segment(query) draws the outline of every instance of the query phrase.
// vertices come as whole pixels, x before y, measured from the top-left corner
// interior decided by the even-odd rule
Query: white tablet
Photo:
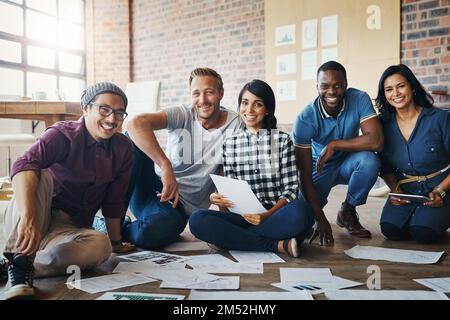
[[[419,195],[405,194],[394,193],[390,193],[387,195],[396,197],[402,200],[408,200],[412,202],[417,202],[422,203],[427,202],[432,200],[428,197]]]

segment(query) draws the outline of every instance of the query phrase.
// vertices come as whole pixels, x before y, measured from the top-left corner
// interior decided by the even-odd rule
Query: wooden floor
[[[394,242],[385,240],[379,229],[379,218],[385,199],[370,197],[367,204],[358,209],[362,224],[372,232],[372,239],[359,239],[351,237],[342,229],[335,225],[336,214],[345,196],[346,188],[337,186],[332,192],[325,210],[326,215],[332,224],[335,241],[334,247],[322,247],[318,244],[312,245],[302,244],[302,257],[296,259],[283,255],[279,255],[288,262],[284,264],[264,264],[264,274],[240,274],[240,291],[282,291],[269,284],[280,281],[279,267],[326,267],[331,269],[332,274],[355,281],[366,283],[368,277],[367,268],[371,265],[378,265],[381,270],[381,289],[421,290],[429,290],[413,281],[412,278],[445,277],[450,277],[450,259],[446,253],[439,263],[432,265],[423,265],[352,259],[342,252],[358,244],[394,248],[430,251],[448,251],[450,247],[450,230],[440,243],[432,245],[421,245],[411,241]],[[70,290],[65,285],[66,277],[56,277],[44,279],[36,279],[37,299],[94,299],[102,294],[89,294],[76,289]],[[189,296],[189,290],[159,289],[160,281],[121,289],[117,291],[129,291],[155,293],[178,294]],[[111,271],[119,261],[113,255],[106,263],[96,269],[83,274],[82,278],[105,274]],[[192,251],[178,254],[187,255],[208,253],[208,251]],[[193,240],[189,233],[185,233],[183,237],[187,240]],[[324,299],[324,295],[317,295],[315,299]],[[0,295],[5,284],[0,284]],[[224,255],[231,258],[228,253],[224,251]],[[365,289],[365,285],[357,288]]]

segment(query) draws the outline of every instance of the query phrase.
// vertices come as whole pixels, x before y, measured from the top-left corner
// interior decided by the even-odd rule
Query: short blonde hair
[[[223,90],[223,82],[221,76],[214,70],[210,68],[205,67],[201,67],[193,70],[190,75],[189,82],[190,86],[194,77],[205,76],[209,76],[213,77],[217,79],[218,87],[219,90]]]

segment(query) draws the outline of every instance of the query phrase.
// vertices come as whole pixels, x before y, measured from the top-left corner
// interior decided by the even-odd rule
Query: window
[[[77,101],[81,91],[86,85],[85,55],[85,0],[0,0],[0,95],[24,96],[31,97],[35,91],[45,91],[48,99],[63,99]]]

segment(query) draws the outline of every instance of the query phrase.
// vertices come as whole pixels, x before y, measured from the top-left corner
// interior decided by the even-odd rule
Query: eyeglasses
[[[120,110],[115,110],[112,108],[106,105],[101,105],[94,102],[92,102],[91,105],[98,107],[99,114],[103,117],[107,117],[114,113],[114,118],[119,121],[123,121],[128,115],[127,112]]]

